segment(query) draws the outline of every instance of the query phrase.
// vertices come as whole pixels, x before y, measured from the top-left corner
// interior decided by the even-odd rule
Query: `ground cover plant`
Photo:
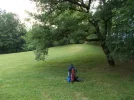
[[[0,55],[0,100],[133,100],[134,98],[134,69],[132,68],[134,64],[133,62],[120,64],[119,63],[114,67],[110,67],[107,62],[103,51],[100,46],[91,45],[85,44],[78,44],[74,45],[70,45],[55,47],[50,48],[47,56],[46,57],[46,61],[36,61],[34,55],[33,51],[27,52],[7,54]],[[72,84],[66,81],[67,74],[67,70],[70,63],[74,64],[78,70],[77,75],[84,80],[80,82],[76,82]]]

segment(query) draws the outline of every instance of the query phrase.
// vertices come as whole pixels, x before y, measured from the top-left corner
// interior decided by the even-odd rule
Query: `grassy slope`
[[[11,54],[4,55],[0,55],[0,100],[134,100],[134,76],[133,72],[134,72],[131,68],[133,63],[129,64],[118,65],[114,68],[110,68],[106,62],[105,57],[101,48],[97,46],[89,45],[83,44],[85,45],[71,45],[51,48],[45,62],[42,61],[38,62],[34,60],[34,56],[33,52],[27,52]],[[68,65],[72,63],[77,67],[78,71],[78,76],[84,80],[81,82],[76,82],[73,84],[71,84],[66,81]],[[127,69],[126,66],[130,66]]]

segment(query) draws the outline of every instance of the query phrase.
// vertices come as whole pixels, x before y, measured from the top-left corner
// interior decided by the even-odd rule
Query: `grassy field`
[[[126,63],[121,64],[117,64],[115,67],[111,67],[107,64],[105,56],[103,52],[99,46],[88,45],[86,44],[79,45],[70,45],[59,47],[54,47],[49,49],[49,53],[46,57],[46,61],[38,61],[40,62],[35,61],[34,52],[27,52],[8,54],[0,55],[0,100],[134,100],[134,71],[132,67],[134,67],[134,63],[132,62],[128,64]],[[67,74],[67,70],[70,63],[74,64],[78,70],[78,76],[84,80],[80,82],[70,83],[66,81]]]

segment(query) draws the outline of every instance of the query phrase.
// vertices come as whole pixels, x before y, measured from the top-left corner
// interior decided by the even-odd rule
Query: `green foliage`
[[[26,43],[23,45],[23,49],[26,51],[33,50],[35,50],[34,40],[32,38],[32,30],[31,30],[27,31],[28,32],[24,35],[26,36],[23,36],[23,40],[24,39]]]
[[[133,15],[134,7],[133,9],[134,4],[133,0],[100,0],[98,3],[98,8],[97,6],[93,12],[93,10],[91,6],[97,0],[85,0],[87,1],[79,0],[31,0],[36,2],[41,12],[39,15],[35,15],[34,17],[40,21],[42,25],[49,27],[50,31],[49,31],[52,36],[54,37],[52,43],[56,46],[63,44],[72,43],[84,43],[86,39],[87,40],[96,40],[91,38],[95,36],[99,39],[95,39],[98,41],[99,40],[102,47],[107,57],[107,59],[109,59],[113,60],[113,56],[115,58],[119,58],[128,59],[128,57],[133,58],[133,28]],[[90,36],[90,34],[94,34],[94,36]],[[124,41],[124,36],[127,37]],[[129,47],[128,44],[132,44]],[[123,48],[124,45],[127,48]],[[46,46],[45,49],[48,47],[50,46]],[[119,34],[123,34],[121,35],[119,37]],[[122,40],[119,39],[122,38]],[[44,45],[42,48],[43,49]],[[117,57],[114,56],[116,55]]]
[[[134,58],[134,10],[133,5],[134,7],[134,2],[131,0],[127,0],[127,2],[122,4],[122,7],[118,8],[120,9],[115,9],[112,11],[116,14],[115,18],[114,16],[112,22],[113,24],[112,29],[112,33],[108,35],[108,40],[109,40],[111,41],[107,43],[111,46],[109,47],[112,52],[113,50],[112,55],[117,59],[119,59],[123,61],[124,60],[129,60]]]
[[[38,20],[42,22],[41,23],[39,26],[38,24],[33,26],[32,31],[32,40],[37,41],[35,42],[36,48],[36,58],[39,58],[39,60],[41,55],[42,55],[41,60],[44,56],[43,55],[46,50],[46,53],[44,54],[47,54],[47,48],[49,47],[63,45],[73,43],[84,43],[86,41],[86,37],[90,34],[95,32],[94,28],[90,25],[92,24],[87,23],[87,19],[84,18],[87,17],[85,14],[79,12],[71,11],[67,10],[60,12],[56,10],[57,11],[55,11],[48,15],[49,14],[44,13],[40,15],[38,15]],[[46,17],[47,15],[47,19]],[[48,17],[49,15],[49,19]],[[39,51],[39,55],[38,53]]]
[[[24,36],[26,32],[25,27],[23,24],[21,24],[17,16],[18,15],[16,15],[12,13],[8,13],[4,11],[1,11],[0,14],[0,53],[5,53],[16,52],[24,50],[22,48],[22,47],[25,42],[23,38],[21,37]]]
[[[32,29],[32,41],[34,41],[33,44],[36,48],[35,52],[36,56],[36,60],[44,60],[45,59],[44,56],[45,55],[48,53],[48,47],[51,47],[53,39],[54,38],[52,33],[50,31],[50,27],[46,26],[36,25],[34,25]]]

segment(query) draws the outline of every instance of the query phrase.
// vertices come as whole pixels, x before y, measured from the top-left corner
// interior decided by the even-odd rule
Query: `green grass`
[[[34,60],[34,52],[27,52],[8,54],[0,55],[0,100],[134,100],[134,72],[133,68],[134,62],[128,64],[126,63],[122,64],[118,64],[113,68],[109,66],[106,61],[105,55],[103,53],[102,49],[98,46],[89,45],[85,44],[79,45],[69,45],[60,47],[56,47],[50,48],[48,56],[46,56],[46,61],[40,61],[38,62]],[[78,71],[78,76],[84,80],[80,82],[70,83],[66,81],[68,65],[72,63],[77,67]]]

